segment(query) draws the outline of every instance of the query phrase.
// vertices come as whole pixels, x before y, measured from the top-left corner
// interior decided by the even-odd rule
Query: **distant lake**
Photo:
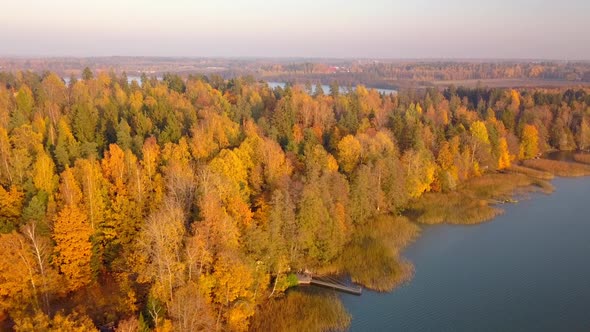
[[[130,83],[131,85],[132,81],[136,81],[140,86],[141,84],[141,77],[139,76],[127,76],[127,81],[129,85]],[[69,85],[71,80],[70,77],[62,77],[66,85]],[[161,77],[157,77],[158,81],[159,80],[163,79]],[[151,78],[149,75],[148,78]],[[80,79],[79,77],[78,79]]]
[[[515,205],[504,205],[505,213],[490,222],[473,226],[461,226],[441,225],[424,227],[421,237],[402,254],[415,265],[415,276],[409,283],[390,293],[377,293],[366,290],[361,297],[341,295],[344,306],[353,315],[350,331],[590,331],[590,177],[573,179],[557,178],[553,183],[557,191],[550,195],[535,194]]]
[[[267,82],[267,83],[271,89],[273,89],[277,87],[285,88],[286,84],[285,82]],[[380,93],[388,95],[388,94],[397,93],[397,91],[392,89],[385,89],[371,88],[367,87],[367,89],[372,89],[376,90]],[[328,85],[321,85],[322,89],[326,95],[330,93],[330,86]],[[349,90],[349,88],[341,86],[339,88],[339,92],[342,93],[347,93]],[[316,84],[312,84],[312,93],[315,93],[316,88]],[[355,90],[354,86],[352,89]]]
[[[286,84],[285,82],[266,82],[272,90],[277,87],[285,88]],[[371,88],[367,87],[367,89],[373,89],[377,90],[380,94],[384,94],[389,95],[387,94],[397,93],[397,90],[391,89],[385,89]],[[132,81],[136,81],[141,86],[141,76],[127,76],[128,85],[132,83]],[[350,88],[341,86],[339,88],[340,93],[347,93]],[[327,95],[330,91],[330,87],[327,85],[321,85],[322,88]],[[62,78],[66,85],[69,85],[71,80],[70,77],[62,77]],[[312,93],[315,93],[316,86],[314,83],[312,86]],[[162,77],[157,77],[158,81],[162,79]],[[149,75],[148,78],[152,78]],[[352,89],[354,90],[354,86]]]

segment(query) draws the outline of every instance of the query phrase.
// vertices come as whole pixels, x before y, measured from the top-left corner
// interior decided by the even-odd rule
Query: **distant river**
[[[353,315],[350,331],[590,331],[590,177],[573,179],[558,178],[552,182],[557,189],[552,195],[534,194],[517,204],[503,206],[507,212],[488,223],[472,226],[458,226],[442,225],[425,227],[419,239],[403,253],[415,266],[415,275],[412,281],[390,293],[382,294],[366,291],[361,297],[342,295],[344,306]]]
[[[287,84],[284,82],[267,82],[267,83],[271,89],[278,87],[284,88]],[[388,94],[397,93],[397,91],[392,89],[385,89],[371,88],[367,87],[367,89],[374,89],[378,91],[380,93],[388,95]],[[322,89],[324,93],[329,94],[330,92],[330,86],[328,85],[321,85]],[[349,89],[346,87],[339,86],[339,91],[342,93],[346,93]],[[312,84],[312,93],[315,93],[316,88],[316,84]]]

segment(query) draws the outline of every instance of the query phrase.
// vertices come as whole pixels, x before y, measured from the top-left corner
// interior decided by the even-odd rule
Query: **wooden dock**
[[[311,275],[307,274],[297,273],[296,276],[298,280],[298,284],[301,285],[308,285],[310,284],[312,279]]]
[[[308,274],[296,274],[298,281],[298,285],[314,285],[322,287],[328,288],[347,293],[360,296],[362,293],[362,288],[357,286],[349,286],[342,283],[337,280],[328,277],[322,278],[315,277],[315,278]]]

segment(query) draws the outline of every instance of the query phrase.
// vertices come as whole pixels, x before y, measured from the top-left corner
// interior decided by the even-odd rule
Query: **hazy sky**
[[[276,56],[419,58],[523,58],[590,59],[590,0],[486,0],[482,1],[466,0],[295,0],[287,1],[265,0],[28,0],[0,0],[0,55],[51,56],[153,55],[162,56]]]

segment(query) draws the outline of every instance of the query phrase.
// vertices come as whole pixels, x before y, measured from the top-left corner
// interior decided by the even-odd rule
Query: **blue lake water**
[[[390,293],[364,292],[362,296],[341,295],[343,303],[352,316],[351,331],[590,331],[590,177],[573,179],[559,178],[553,181],[556,190],[552,195],[534,194],[514,205],[504,205],[505,213],[490,222],[473,226],[460,226],[442,225],[425,227],[419,239],[404,251],[404,256],[415,265],[415,275],[412,281]]]
[[[267,83],[271,89],[278,87],[284,88],[287,84],[284,82],[267,82]],[[381,89],[375,88],[379,93],[388,95],[389,94],[393,93],[397,93],[397,91],[392,89]],[[326,95],[330,93],[330,86],[328,85],[321,85],[322,89]],[[340,86],[339,88],[339,92],[342,93],[347,93],[350,89],[347,87]],[[312,89],[311,93],[315,93],[316,88],[316,84],[312,84],[311,89],[312,87]],[[374,89],[372,88],[367,88],[370,89]]]
[[[141,77],[139,76],[135,76],[131,75],[130,77],[128,74],[127,79],[128,84],[130,84],[133,82],[131,81],[136,81],[140,86],[141,84]],[[65,77],[62,77],[63,80],[66,85],[69,85],[71,81],[71,77],[63,76]],[[161,76],[156,79],[161,80]],[[78,79],[80,79],[79,77]]]

